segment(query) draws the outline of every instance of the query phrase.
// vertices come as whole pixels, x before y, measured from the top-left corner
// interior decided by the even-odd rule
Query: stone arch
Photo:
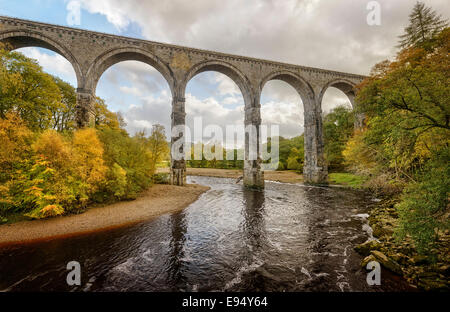
[[[13,50],[21,48],[30,47],[36,47],[48,49],[59,54],[68,60],[71,64],[73,68],[76,75],[77,81],[77,86],[80,87],[85,83],[81,68],[78,62],[70,50],[65,47],[59,43],[48,37],[40,33],[27,30],[18,30],[16,31],[12,31],[0,33],[0,42],[6,43]]]
[[[203,72],[210,71],[215,71],[223,74],[233,80],[239,88],[242,94],[244,101],[246,107],[254,106],[254,101],[252,101],[252,93],[250,81],[248,79],[239,69],[229,63],[218,60],[212,60],[199,63],[195,65],[188,71],[180,85],[180,93],[184,95],[188,82],[195,76]]]
[[[94,94],[99,80],[103,73],[110,67],[122,61],[139,61],[148,64],[157,70],[166,80],[173,96],[174,95],[175,83],[174,75],[168,66],[155,55],[145,50],[138,48],[117,48],[108,51],[98,56],[89,68],[87,72],[87,79],[86,88]]]
[[[312,86],[301,76],[288,70],[274,71],[268,75],[260,82],[259,93],[261,93],[264,86],[269,80],[281,80],[292,86],[299,94],[304,106],[304,141],[305,155],[303,170],[305,182],[310,183],[324,183],[327,179],[327,168],[324,160],[323,137],[321,114],[320,106],[318,106]]]
[[[336,88],[344,93],[348,98],[351,104],[353,109],[355,109],[354,96],[355,98],[356,92],[356,84],[348,80],[340,78],[329,81],[322,89],[319,95],[319,103],[321,106],[323,97],[326,91],[329,87],[333,87]]]
[[[279,71],[273,72],[268,75],[264,77],[260,84],[258,92],[260,95],[266,83],[272,80],[279,80],[283,81],[287,83],[295,89],[299,95],[303,103],[306,112],[306,107],[313,108],[314,102],[314,93],[313,89],[309,83],[305,79],[293,72],[286,70]]]

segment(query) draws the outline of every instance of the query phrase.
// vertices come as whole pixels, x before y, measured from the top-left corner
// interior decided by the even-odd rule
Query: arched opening
[[[105,158],[108,164],[112,166],[116,163],[127,172],[127,184],[138,186],[143,189],[148,186],[147,182],[155,178],[153,173],[170,173],[170,153],[169,146],[171,125],[170,118],[171,113],[172,93],[166,79],[158,70],[141,60],[115,59],[115,62],[109,62],[99,68],[106,68],[95,82],[95,97],[91,104],[95,126],[99,129],[99,137],[108,148],[105,152]],[[110,115],[112,117],[111,126],[107,123]]]
[[[111,50],[98,57],[89,68],[87,74],[87,79],[86,88],[95,93],[99,79],[108,68],[118,63],[126,61],[135,61],[144,63],[152,67],[162,75],[168,84],[173,96],[174,83],[173,74],[169,68],[160,60],[155,56],[147,51],[135,48],[121,48],[112,50]]]
[[[351,101],[348,95],[339,89],[335,87],[328,87],[324,93],[322,99],[321,106],[323,115],[327,114],[337,107],[344,107],[350,110],[353,110],[353,97]]]
[[[33,51],[29,49],[38,49],[39,53],[33,52],[29,52],[33,56],[41,56],[40,61],[47,64],[44,69],[48,70],[50,72],[54,71],[55,66],[63,64],[62,58],[64,58],[71,66],[76,78],[75,82],[70,81],[72,85],[76,88],[83,84],[83,80],[80,67],[75,58],[70,52],[69,50],[51,39],[39,34],[35,34],[29,31],[24,32],[16,31],[14,32],[9,32],[0,34],[0,42],[4,43],[7,49],[14,50],[19,50],[19,52],[28,51]],[[43,58],[41,54],[47,54],[52,56],[57,55],[62,57],[56,57],[56,63],[46,62],[45,55]],[[57,54],[47,53],[44,49],[52,51]],[[70,70],[66,69],[67,73]]]
[[[67,82],[75,88],[77,88],[77,77],[73,67],[69,61],[60,54],[51,50],[45,48],[37,47],[25,47],[23,48],[19,48],[14,50],[15,52],[19,52],[25,55],[26,57],[37,60],[39,65],[43,68],[44,71]]]
[[[341,172],[345,170],[345,160],[343,155],[343,151],[347,142],[354,132],[356,121],[356,117],[354,111],[354,99],[355,93],[353,84],[345,81],[338,80],[330,83],[322,90],[321,97],[321,102],[323,125],[324,149],[325,159],[330,172]]]
[[[144,132],[148,135],[151,131],[154,125],[159,124],[164,127],[166,137],[170,138],[170,120],[172,96],[170,88],[166,80],[158,70],[146,63],[139,61],[125,60],[127,61],[121,61],[109,66],[98,79],[96,84],[95,95],[104,100],[107,106],[108,110],[120,114],[125,124],[125,128],[130,135],[134,135],[140,132]]]
[[[8,71],[14,72],[19,75],[21,83],[4,86],[6,94],[1,95],[7,104],[2,106],[0,117],[5,118],[5,112],[15,112],[26,122],[28,127],[34,130],[52,129],[61,131],[74,129],[76,112],[76,90],[80,78],[78,65],[60,45],[56,46],[42,39],[18,35],[12,36],[3,33],[0,37],[6,49],[15,52],[3,55],[8,59]],[[4,96],[8,94],[7,88],[14,88],[14,98],[7,100]],[[40,67],[35,66],[35,60]]]
[[[301,173],[303,169],[304,157],[304,104],[300,95],[296,88],[300,88],[290,76],[275,76],[274,78],[266,82],[262,89],[261,96],[260,96],[262,125],[268,128],[268,134],[273,126],[278,126],[279,132],[279,138],[271,137],[275,134],[270,133],[271,139],[262,138],[263,161],[268,164],[270,152],[275,152],[271,149],[275,146],[276,141],[271,141],[278,139],[279,153],[277,166],[267,167],[271,169],[284,170],[293,170]],[[263,154],[268,152],[268,157]],[[270,161],[275,161],[271,158]]]
[[[188,146],[186,150],[188,171],[197,170],[204,171],[210,169],[232,169],[243,170],[243,165],[245,140],[244,135],[244,127],[245,107],[251,103],[249,91],[243,77],[230,68],[217,64],[208,64],[193,70],[187,75],[185,91],[186,126],[190,131],[190,142],[186,142]]]
[[[321,91],[319,98],[323,112],[328,112],[334,108],[338,106],[344,106],[349,108],[354,109],[355,86],[353,83],[347,81],[341,80],[336,80],[328,83]]]

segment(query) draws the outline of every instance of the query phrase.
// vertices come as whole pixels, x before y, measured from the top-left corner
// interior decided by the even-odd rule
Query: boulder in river
[[[370,240],[368,241],[367,241],[354,247],[354,250],[365,257],[369,255],[372,250],[380,250],[378,249],[382,246],[381,245],[378,241],[374,240]]]
[[[370,255],[366,257],[361,261],[361,267],[365,269],[366,269],[367,264],[372,261],[376,261],[376,258],[372,255]]]
[[[400,275],[403,273],[401,267],[397,262],[392,259],[388,258],[386,255],[379,251],[375,250],[371,251],[371,254],[375,259],[377,261],[384,267],[389,270]]]

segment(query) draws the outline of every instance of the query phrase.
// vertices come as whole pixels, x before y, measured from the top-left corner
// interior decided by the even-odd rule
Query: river
[[[232,179],[205,177],[188,177],[188,182],[211,186],[210,190],[183,211],[175,214],[161,216],[153,220],[124,228],[74,237],[0,249],[0,290],[9,291],[182,291],[391,291],[408,289],[406,283],[383,269],[381,275],[381,286],[368,286],[366,280],[366,273],[360,267],[361,256],[353,251],[353,245],[366,241],[371,234],[367,222],[367,213],[374,200],[368,193],[337,187],[323,187],[267,182],[264,191],[246,190]],[[66,266],[69,261],[78,261],[81,265],[82,286],[68,286],[66,282],[67,271]]]

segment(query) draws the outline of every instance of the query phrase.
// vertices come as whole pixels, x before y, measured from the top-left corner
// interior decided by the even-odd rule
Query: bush
[[[64,206],[69,211],[83,200],[86,200],[87,195],[79,196],[83,191],[81,187],[81,181],[75,178],[76,168],[77,163],[73,156],[73,150],[69,141],[59,133],[53,130],[45,130],[37,139],[32,146],[34,153],[32,160],[32,166],[30,170],[24,171],[18,177],[19,186],[18,190],[23,194],[15,194],[16,201],[23,211],[29,211],[26,215],[33,218],[39,218],[64,214]]]
[[[100,184],[105,178],[107,168],[104,164],[103,155],[104,150],[101,142],[98,137],[95,129],[89,128],[75,131],[72,144],[77,165],[77,173],[85,185],[86,187],[86,193],[90,195],[96,192]]]
[[[450,147],[436,153],[436,155],[427,165],[425,170],[419,177],[420,181],[416,183],[412,183],[404,190],[401,203],[396,206],[399,215],[400,225],[396,233],[397,238],[401,239],[408,235],[413,239],[419,252],[423,254],[428,253],[433,246],[437,239],[438,230],[444,230],[449,229],[450,223],[448,219],[450,183],[450,167],[448,161],[450,158]]]
[[[112,167],[110,167],[107,174],[106,185],[106,190],[116,198],[119,199],[123,198],[126,194],[127,186],[127,174],[125,170],[121,166],[116,163],[114,163]]]
[[[119,198],[128,199],[136,198],[137,194],[151,185],[151,179],[154,167],[152,164],[151,155],[149,151],[141,141],[142,138],[136,137],[130,137],[127,133],[122,130],[105,128],[98,132],[105,149],[105,153],[104,157],[106,163],[109,168],[108,176],[119,183],[122,186],[115,185],[109,181],[109,184],[103,190],[103,198],[107,198],[112,193],[122,194]],[[117,166],[124,170],[127,184],[123,185],[123,172],[121,173]]]

